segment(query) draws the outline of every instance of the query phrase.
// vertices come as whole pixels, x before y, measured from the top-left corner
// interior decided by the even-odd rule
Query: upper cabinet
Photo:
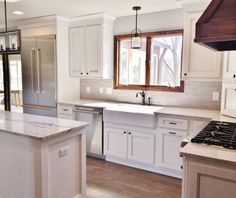
[[[224,63],[223,76],[223,80],[229,80],[233,82],[236,82],[236,51],[226,51],[228,52],[224,52]]]
[[[222,53],[211,50],[196,43],[194,43],[195,33],[195,27],[196,23],[201,15],[201,13],[197,12],[198,13],[194,12],[195,13],[189,13],[185,14],[184,29],[184,33],[183,60],[183,64],[182,75],[183,79],[205,79],[203,80],[220,79],[221,77],[222,54]]]
[[[108,15],[102,14],[98,14],[93,16],[79,17],[72,20],[70,24],[69,33],[70,60],[70,70],[71,76],[85,78],[102,78],[106,79],[108,78],[112,78],[113,70],[113,61],[112,57],[113,51],[113,24],[114,18]]]

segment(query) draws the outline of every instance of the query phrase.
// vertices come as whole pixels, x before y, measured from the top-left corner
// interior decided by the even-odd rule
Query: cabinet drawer
[[[168,117],[165,117],[159,116],[158,121],[160,127],[175,129],[186,130],[188,130],[188,120],[186,119],[180,119]]]
[[[71,106],[59,106],[58,108],[58,112],[59,114],[68,115],[72,115],[72,111],[73,113],[72,108]]]

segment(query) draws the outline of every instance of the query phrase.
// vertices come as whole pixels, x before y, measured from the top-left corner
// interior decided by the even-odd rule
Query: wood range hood
[[[194,42],[198,43],[214,50],[219,51],[236,50],[236,0],[212,0],[211,2],[200,18],[196,24],[196,30]]]

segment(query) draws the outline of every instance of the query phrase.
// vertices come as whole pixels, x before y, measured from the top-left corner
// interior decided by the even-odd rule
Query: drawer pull
[[[174,135],[176,135],[176,132],[169,132],[169,134]]]
[[[175,122],[169,122],[170,125],[177,125],[177,123]]]
[[[63,109],[63,111],[70,111],[67,109]]]

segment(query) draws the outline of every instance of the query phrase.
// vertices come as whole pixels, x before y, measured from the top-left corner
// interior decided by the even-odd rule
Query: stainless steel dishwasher
[[[86,135],[86,147],[87,155],[90,156],[99,158],[104,159],[105,157],[103,154],[103,109],[99,108],[85,107],[77,106],[75,105],[73,109],[73,116],[75,120],[82,121],[86,122],[90,124],[87,128]]]

